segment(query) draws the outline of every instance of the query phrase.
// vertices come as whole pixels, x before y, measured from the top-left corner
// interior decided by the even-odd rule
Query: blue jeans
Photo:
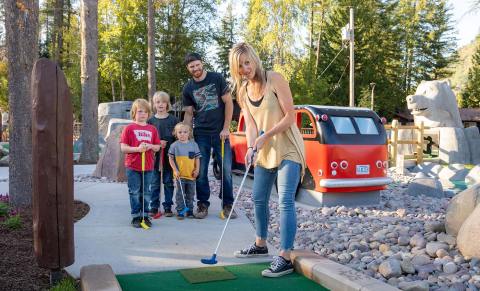
[[[148,187],[150,183],[153,171],[145,171],[142,179],[142,171],[137,171],[127,168],[126,170],[128,189],[130,199],[131,213],[132,217],[142,217],[142,199],[145,213],[148,213],[149,209],[149,205],[151,198],[151,194]],[[142,196],[143,190],[144,192]]]
[[[150,186],[151,198],[150,209],[153,211],[159,208],[160,204],[160,197],[161,187],[160,182],[164,183],[163,184],[164,196],[164,201],[162,204],[164,209],[171,209],[173,202],[174,185],[173,184],[173,175],[171,167],[168,165],[164,165],[163,172],[163,180],[161,176],[162,174],[160,171],[156,170],[153,171],[153,175]]]
[[[216,162],[220,165],[222,165],[221,147],[221,140],[219,134],[213,134],[211,135],[195,135],[195,141],[198,145],[201,153],[200,164],[200,171],[196,182],[197,200],[197,205],[204,204],[207,208],[210,204],[209,201],[210,194],[210,190],[208,178],[208,167],[210,162],[211,150],[214,150]],[[224,149],[223,180],[223,194],[222,205],[233,205],[232,174],[232,155],[229,140],[225,140]]]
[[[293,249],[293,245],[296,233],[296,222],[295,199],[295,195],[300,178],[301,172],[301,164],[287,160],[283,160],[278,168],[266,169],[260,166],[256,166],[254,172],[253,193],[253,197],[255,209],[255,217],[256,233],[257,237],[266,240],[268,231],[269,219],[269,203],[270,193],[277,177],[280,215],[280,227],[281,249],[287,251]]]

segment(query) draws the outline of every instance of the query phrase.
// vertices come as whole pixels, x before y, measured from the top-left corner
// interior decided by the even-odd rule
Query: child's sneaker
[[[174,215],[171,209],[169,208],[165,208],[164,213],[165,217],[172,217]]]
[[[255,244],[255,243],[242,250],[237,251],[234,253],[235,257],[239,258],[256,257],[261,257],[268,256],[268,250],[267,246],[260,247]]]
[[[267,277],[271,277],[273,278],[282,276],[288,274],[292,273],[294,270],[292,262],[287,260],[281,256],[275,256],[269,268],[262,271],[262,276]]]
[[[186,212],[186,217],[189,218],[195,218],[194,214],[192,210]]]
[[[152,225],[152,224],[148,216],[145,216],[144,218],[145,224],[149,227],[153,226]]]
[[[131,225],[135,228],[139,228],[141,227],[140,223],[141,225],[141,217],[134,217],[131,222]]]
[[[154,217],[155,216],[159,213],[158,209],[152,208],[154,209],[151,209],[149,213],[148,213],[150,217]]]
[[[177,219],[179,220],[183,220],[185,217],[183,213],[177,213]]]

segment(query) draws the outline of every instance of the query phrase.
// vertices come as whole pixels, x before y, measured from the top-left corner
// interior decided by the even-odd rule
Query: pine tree
[[[233,15],[233,11],[232,2],[229,3],[226,9],[226,13],[222,18],[220,27],[218,31],[214,37],[214,39],[218,47],[216,58],[215,60],[218,65],[218,70],[225,78],[229,78],[229,63],[228,58],[229,52],[232,47],[237,41],[236,35],[238,34],[237,27],[237,22]]]
[[[468,79],[466,87],[462,95],[462,102],[461,107],[477,108],[480,107],[480,35],[477,38],[477,46],[476,51],[472,59],[472,67],[470,67],[468,74]]]

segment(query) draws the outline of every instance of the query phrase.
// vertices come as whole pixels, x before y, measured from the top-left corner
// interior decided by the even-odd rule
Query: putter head
[[[201,263],[205,264],[214,265],[212,264],[217,264],[216,255],[217,254],[213,254],[211,258],[207,258],[201,259]]]
[[[186,213],[190,210],[188,209],[190,208],[186,207],[178,213],[183,214],[181,215],[186,216]]]
[[[162,215],[160,211],[158,212],[151,218],[155,219],[159,219]]]
[[[225,215],[223,210],[221,210],[219,216],[223,221],[225,219]]]
[[[150,227],[146,224],[144,219],[142,219],[142,222],[140,224],[143,229],[149,229]]]

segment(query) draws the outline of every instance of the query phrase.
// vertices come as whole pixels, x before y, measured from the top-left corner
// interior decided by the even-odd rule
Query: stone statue
[[[425,127],[429,127],[431,131],[439,135],[439,159],[445,163],[457,163],[466,164],[471,163],[476,164],[480,162],[480,134],[477,127],[472,127],[464,129],[460,116],[456,98],[447,80],[436,80],[434,81],[422,81],[419,85],[414,95],[409,95],[406,99],[408,108],[414,117],[415,124],[419,124],[423,122]]]
[[[432,127],[452,127],[463,128],[462,122],[460,117],[456,98],[447,80],[437,81],[422,81],[419,85],[414,95],[410,95],[406,98],[408,108],[414,117],[415,125],[423,121],[425,126]]]

